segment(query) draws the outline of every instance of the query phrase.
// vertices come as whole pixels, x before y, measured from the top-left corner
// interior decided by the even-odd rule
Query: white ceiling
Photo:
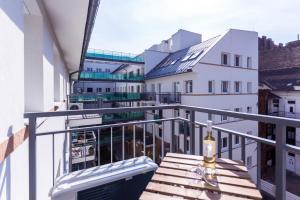
[[[79,69],[80,62],[85,30],[86,21],[87,19],[89,0],[43,0],[45,8],[54,30],[56,36],[60,46],[69,71],[75,71]]]

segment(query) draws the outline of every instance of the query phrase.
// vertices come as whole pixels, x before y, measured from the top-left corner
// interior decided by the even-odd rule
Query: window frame
[[[222,145],[221,148],[222,146],[221,150],[224,151],[228,150],[228,137],[226,137],[228,136],[224,137],[220,140],[222,140]],[[225,139],[226,142],[224,142]],[[226,144],[226,146],[223,145]]]
[[[247,59],[246,63],[247,61],[246,65],[247,63],[247,68],[250,69],[252,68],[252,57],[248,56],[247,55]]]
[[[242,56],[237,54],[235,55],[234,56],[234,66],[237,67],[242,67]],[[236,60],[238,57],[238,63],[237,65],[237,60]]]
[[[247,82],[247,93],[252,93],[252,82]]]
[[[208,83],[208,93],[210,94],[214,94],[215,92],[215,81],[213,80],[209,80]],[[210,82],[211,84],[211,92],[210,89]]]
[[[221,93],[226,94],[230,93],[230,87],[229,89],[230,82],[228,81],[221,81]],[[224,89],[224,83],[228,84],[227,85],[227,91],[222,90]]]
[[[185,82],[185,93],[188,94],[193,93],[193,81],[192,80],[188,80],[186,81]]]
[[[225,52],[224,52],[222,53],[221,54],[221,65],[226,66],[230,66],[230,54]],[[225,61],[224,56],[226,56],[226,63],[223,61]]]
[[[237,93],[242,93],[242,82],[240,81],[234,81],[234,92]],[[238,84],[238,88],[237,86],[236,84]],[[238,92],[237,90],[238,89]]]

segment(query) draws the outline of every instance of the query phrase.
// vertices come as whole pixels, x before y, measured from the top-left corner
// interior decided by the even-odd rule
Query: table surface
[[[201,156],[172,153],[168,153],[166,155],[142,194],[140,200],[190,199],[224,199],[228,200],[243,199],[262,199],[261,193],[251,179],[246,168],[241,161],[236,161],[223,158],[218,158],[216,161],[216,170],[218,185],[217,187],[210,186],[202,180],[193,172],[190,170],[203,163],[203,157]]]

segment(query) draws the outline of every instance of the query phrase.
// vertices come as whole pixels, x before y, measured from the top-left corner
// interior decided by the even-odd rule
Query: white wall
[[[0,86],[1,94],[0,103],[1,107],[0,116],[0,144],[9,137],[24,127],[23,113],[24,111],[24,32],[23,5],[22,1],[18,0],[12,0],[10,1],[0,1],[0,53],[1,57],[0,62]],[[26,199],[28,196],[28,142],[25,142],[20,146],[1,163],[0,164],[0,199]]]

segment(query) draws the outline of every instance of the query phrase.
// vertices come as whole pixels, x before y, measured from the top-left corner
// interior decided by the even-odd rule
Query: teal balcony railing
[[[81,94],[75,94],[69,95],[69,102],[72,103],[86,102],[90,102],[105,101],[103,102],[110,101],[134,101],[145,100],[144,95],[145,97],[144,93],[135,93],[117,92],[113,92],[111,93],[97,93],[87,94],[89,93]],[[142,98],[143,96],[143,100]]]
[[[104,124],[117,122],[128,121],[140,120],[144,119],[144,112],[126,112],[122,113],[118,113],[108,114],[104,114],[102,118],[102,121]]]
[[[127,81],[132,82],[137,81],[139,82],[144,80],[144,77],[140,75],[134,74],[130,75],[126,74],[114,74],[106,72],[92,72],[84,71],[80,73],[80,79],[97,80],[114,81],[122,81],[126,82]]]
[[[91,58],[103,60],[108,60],[120,62],[140,63],[144,63],[144,59],[142,56],[134,54],[121,52],[111,51],[107,50],[93,49],[88,49],[86,55],[87,58]]]

